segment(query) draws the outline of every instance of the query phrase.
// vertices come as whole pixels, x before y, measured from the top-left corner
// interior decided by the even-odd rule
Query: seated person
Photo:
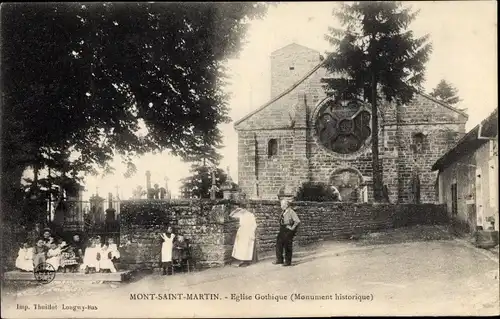
[[[52,265],[56,271],[58,271],[61,264],[61,250],[58,245],[54,242],[52,242],[50,248],[47,252],[47,263]]]
[[[117,262],[118,264],[120,261],[120,257],[121,255],[118,249],[117,245],[114,240],[114,238],[110,238],[112,237],[108,238],[108,248],[111,260],[112,260],[115,267],[118,270]]]
[[[15,266],[22,271],[25,271],[30,272],[34,270],[33,263],[33,248],[29,247],[28,243],[24,242],[18,253],[18,256],[15,262]]]
[[[80,268],[84,270],[86,274],[90,273],[99,272],[100,270],[101,249],[100,244],[100,238],[99,236],[96,238],[91,238],[89,245],[85,250],[83,262]]]
[[[63,271],[66,272],[69,270],[72,272],[76,272],[78,269],[79,262],[78,261],[74,251],[74,248],[66,243],[65,241],[62,241],[60,247],[61,254],[60,267],[61,265]]]
[[[47,250],[43,239],[39,239],[36,244],[36,245],[33,249],[33,263],[35,269],[39,264],[47,262],[46,261],[46,254]]]
[[[173,243],[172,259],[174,262],[174,264],[179,265],[184,269],[188,258],[188,248],[189,248],[188,244],[183,235],[178,235],[176,239]]]
[[[85,248],[78,234],[74,234],[73,237],[73,239],[71,245],[73,249],[75,256],[79,264],[81,264],[83,261],[84,254],[85,250]]]
[[[49,250],[51,247],[53,242],[54,244],[55,242],[55,238],[53,236],[49,236],[49,237],[46,241],[44,238],[44,243],[47,248],[45,249]]]
[[[116,271],[112,258],[112,252],[109,248],[109,246],[107,243],[102,246],[100,256],[101,254],[101,258],[99,262],[99,266],[101,271],[115,273]]]
[[[50,229],[51,228],[44,228],[42,234],[42,238],[45,244],[48,244],[50,240],[51,236],[52,238],[52,233]]]
[[[111,259],[114,261],[119,261],[120,257],[120,253],[115,242],[113,238],[109,237],[111,238],[108,238],[108,250],[111,254]]]

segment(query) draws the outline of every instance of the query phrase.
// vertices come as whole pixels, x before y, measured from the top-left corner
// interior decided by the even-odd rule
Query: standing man
[[[255,248],[255,234],[257,226],[256,220],[254,214],[246,209],[242,208],[237,208],[231,212],[229,216],[239,220],[239,227],[236,236],[233,248],[232,255],[233,258],[240,261],[238,266],[241,267],[248,266],[251,261],[256,259]]]
[[[293,238],[296,232],[296,230],[300,222],[300,220],[294,210],[290,206],[290,200],[284,198],[281,202],[281,207],[283,211],[281,215],[280,222],[280,228],[277,239],[276,250],[276,261],[273,262],[273,264],[281,264],[284,266],[291,266],[292,254],[293,242]],[[283,261],[283,250],[285,253],[285,258]]]

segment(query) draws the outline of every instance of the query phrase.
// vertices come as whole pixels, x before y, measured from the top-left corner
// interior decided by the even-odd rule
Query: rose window
[[[337,153],[344,154],[352,153],[360,150],[367,140],[371,135],[371,130],[370,126],[371,120],[371,113],[361,104],[355,101],[351,101],[347,103],[335,103],[332,101],[323,106],[319,111],[316,122],[316,133],[321,144],[325,147]]]

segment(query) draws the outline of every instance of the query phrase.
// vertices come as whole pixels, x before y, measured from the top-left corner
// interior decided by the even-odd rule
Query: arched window
[[[425,136],[424,134],[419,132],[413,135],[413,148],[415,153],[419,153],[423,152],[424,148]]]
[[[279,155],[278,154],[278,143],[277,139],[270,139],[268,142],[268,149],[267,153],[269,158],[273,156]]]

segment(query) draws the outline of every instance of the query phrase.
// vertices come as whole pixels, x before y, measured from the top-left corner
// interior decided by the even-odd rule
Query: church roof
[[[315,50],[299,44],[298,44],[294,42],[292,43],[287,45],[276,50],[270,53],[272,54],[269,55],[273,56],[277,54],[282,51],[284,51],[288,49],[293,47],[302,49],[303,50],[305,49],[314,52],[319,53],[319,51]]]
[[[468,114],[463,111],[463,110],[456,108],[445,102],[435,98],[425,93],[418,91],[417,92],[417,93],[425,98],[430,100],[455,112],[467,118],[468,120]]]
[[[312,69],[304,76],[296,82],[290,87],[280,94],[273,98],[269,101],[257,109],[253,111],[234,123],[234,126],[236,126],[243,122],[247,119],[266,108],[270,105],[274,103],[290,93],[291,92],[302,83],[306,80],[315,72],[324,65],[325,60],[323,60],[317,65]]]
[[[234,123],[234,128],[240,124],[254,115],[260,112],[279,100],[292,92],[296,88],[305,81],[326,63],[326,58],[318,64],[308,72],[300,79],[287,89],[258,108],[245,116]],[[468,115],[463,111],[454,107],[423,92],[417,91],[417,94],[457,113],[463,116],[468,120]],[[297,46],[304,47],[295,43],[286,46],[273,52],[272,55],[281,50],[288,47],[293,46]]]

